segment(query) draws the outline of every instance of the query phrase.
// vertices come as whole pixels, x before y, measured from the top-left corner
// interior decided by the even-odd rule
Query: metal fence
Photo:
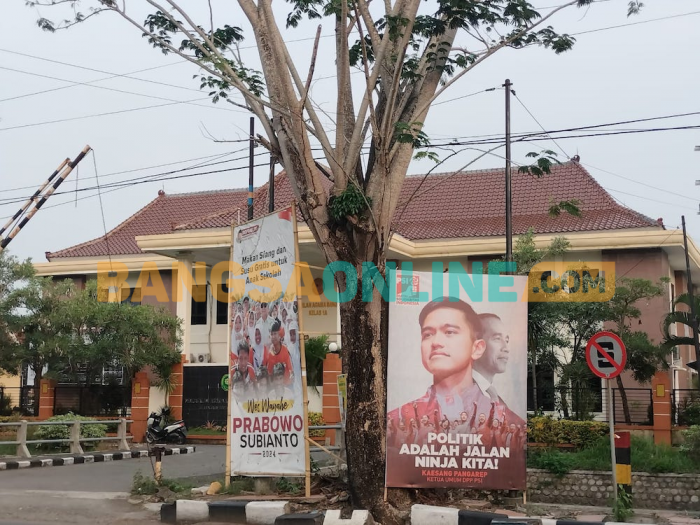
[[[24,420],[17,422],[0,423],[0,428],[17,427],[15,441],[3,441],[2,445],[17,445],[16,456],[30,459],[31,455],[27,445],[32,444],[43,444],[70,443],[70,454],[83,454],[82,443],[88,442],[119,441],[120,449],[129,450],[128,441],[134,438],[127,435],[127,423],[134,423],[125,419],[118,420],[94,421],[55,421],[29,422]],[[70,430],[69,437],[56,439],[32,440],[27,440],[27,431],[29,426],[48,426],[61,425],[68,426]],[[109,437],[85,438],[81,437],[80,429],[81,425],[97,425],[118,424],[117,437]]]
[[[94,417],[98,416],[107,417],[129,417],[131,413],[131,388],[127,385],[95,385],[83,386],[58,384],[55,389],[54,406],[54,414],[61,415],[71,412],[83,416]]]
[[[672,420],[674,424],[681,426],[688,426],[700,424],[700,392],[696,389],[676,389],[671,392],[672,410]]]
[[[613,389],[614,411],[614,423],[619,424],[646,425],[653,425],[653,393],[652,389],[646,388],[626,388],[622,391],[618,389]],[[623,400],[623,395],[627,399],[627,414],[625,410],[625,404]]]
[[[0,416],[10,415],[13,413],[19,413],[24,416],[36,416],[38,411],[38,403],[36,402],[38,393],[38,387],[30,386],[12,387],[0,386]]]

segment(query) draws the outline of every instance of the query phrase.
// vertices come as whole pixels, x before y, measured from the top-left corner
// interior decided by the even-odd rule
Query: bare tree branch
[[[308,95],[309,90],[312,80],[315,67],[319,43],[322,27],[323,26],[319,25],[317,31],[312,52],[312,56],[306,83],[303,92],[300,105],[300,111],[304,112],[303,111]]]

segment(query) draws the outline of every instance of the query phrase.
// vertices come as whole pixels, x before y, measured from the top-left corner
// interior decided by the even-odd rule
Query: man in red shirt
[[[270,332],[271,342],[271,346],[265,350],[262,366],[267,368],[269,376],[273,377],[274,366],[279,363],[284,364],[284,373],[285,385],[290,385],[292,381],[291,373],[292,369],[291,356],[286,346],[281,344],[281,336],[280,332],[281,326],[281,321],[275,321],[272,326]]]

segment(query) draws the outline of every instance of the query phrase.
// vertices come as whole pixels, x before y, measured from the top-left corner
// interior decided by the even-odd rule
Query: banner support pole
[[[308,420],[308,403],[307,378],[305,356],[305,347],[302,302],[298,294],[300,287],[300,274],[295,264],[294,278],[295,280],[295,300],[297,304],[298,312],[299,338],[300,357],[301,361],[302,386],[304,417],[305,467],[305,495],[307,498],[311,496],[311,479],[309,435]],[[299,262],[299,253],[298,228],[296,215],[297,205],[296,201],[292,202],[292,216],[294,236],[295,254],[295,261]]]
[[[232,447],[231,439],[232,423],[231,419],[232,409],[232,396],[231,373],[232,366],[231,353],[232,336],[231,332],[232,328],[232,295],[233,287],[229,287],[228,302],[227,308],[228,312],[227,339],[227,359],[228,367],[227,372],[229,379],[229,383],[227,393],[228,404],[227,405],[226,438],[225,486],[227,489],[230,485],[231,475],[231,445]],[[233,235],[234,228],[232,226],[231,231],[231,252],[229,257],[229,261],[233,261],[234,240]]]

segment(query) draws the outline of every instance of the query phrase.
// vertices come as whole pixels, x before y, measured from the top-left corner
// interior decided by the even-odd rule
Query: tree
[[[589,6],[593,0],[570,0],[542,15],[526,0],[437,0],[433,4],[414,0],[388,0],[379,5],[363,0],[336,1],[316,0],[291,0],[289,11],[281,23],[295,28],[304,18],[326,20],[335,29],[336,117],[332,125],[324,125],[322,112],[310,95],[321,31],[319,26],[312,51],[310,68],[304,79],[285,44],[271,0],[238,0],[240,10],[254,36],[263,70],[258,72],[242,61],[237,47],[243,39],[243,28],[227,24],[216,29],[211,5],[201,21],[173,0],[145,0],[155,10],[141,23],[126,8],[126,0],[97,0],[84,11],[79,11],[77,0],[28,0],[30,7],[68,4],[74,8],[70,19],[57,24],[42,16],[37,23],[48,32],[70,27],[103,12],[115,13],[137,29],[157,50],[177,54],[204,70],[198,75],[202,88],[207,88],[215,101],[223,99],[249,110],[260,120],[265,135],[256,138],[285,169],[303,217],[328,263],[347,261],[357,270],[357,288],[362,289],[363,263],[370,262],[384,276],[387,250],[392,236],[391,218],[409,201],[399,203],[400,191],[413,155],[438,160],[423,127],[433,102],[474,68],[505,48],[518,49],[539,45],[560,53],[571,49],[575,38],[557,32],[546,22],[566,8]],[[340,305],[341,325],[353,329],[344,331],[344,372],[348,373],[347,453],[350,491],[354,505],[371,510],[381,523],[397,522],[399,516],[384,504],[384,466],[386,378],[386,305],[375,288],[370,302],[364,302],[360,295]],[[364,84],[357,94],[350,77],[352,66],[364,73]],[[326,163],[314,160],[312,143],[319,144]],[[238,91],[244,98],[243,105],[229,99],[230,90]],[[390,491],[389,500],[397,504],[404,491]],[[341,290],[346,288],[344,273],[334,276]],[[630,2],[629,14],[639,9],[638,2]],[[352,43],[349,39],[354,31],[360,37]],[[365,163],[361,157],[366,146]]]
[[[621,337],[627,351],[627,362],[624,370],[631,371],[634,379],[639,382],[644,383],[651,381],[656,372],[668,368],[667,358],[669,353],[669,349],[650,340],[647,332],[633,331],[631,322],[641,316],[641,312],[637,305],[639,301],[652,299],[664,295],[667,278],[663,278],[657,283],[642,278],[627,278],[623,277],[617,281],[615,294],[608,304],[608,320],[614,324],[614,332]],[[621,376],[619,374],[616,379],[622,402],[625,420],[627,424],[631,424],[631,418],[628,401]]]
[[[64,361],[66,372],[76,378],[78,370],[76,364],[81,364],[81,371],[86,370],[86,384],[107,364],[125,367],[129,378],[148,365],[153,369],[162,385],[168,383],[173,365],[180,363],[181,329],[179,319],[163,308],[146,305],[133,305],[106,301],[100,295],[96,281],[89,281],[84,289],[78,291],[64,303],[63,322],[70,327],[71,339],[68,353],[72,359]]]
[[[18,296],[14,293],[23,282],[34,275],[34,269],[30,261],[20,262],[7,251],[0,251],[0,368],[11,374],[15,374],[19,371],[11,366],[3,367],[3,361],[11,346],[17,342],[16,334],[12,331],[12,315],[17,306]]]
[[[0,368],[16,375],[25,365],[34,371],[36,389],[45,373],[52,377],[67,377],[75,382],[84,374],[85,385],[89,385],[105,365],[125,366],[128,378],[146,366],[151,367],[161,382],[169,381],[173,365],[180,362],[180,320],[164,309],[147,306],[133,306],[99,300],[96,281],[89,281],[84,289],[78,289],[72,281],[56,281],[36,276],[29,262],[22,263],[9,259],[0,262],[0,274],[3,278],[3,287],[10,291],[0,303],[7,312],[3,316],[7,341],[0,356]]]

